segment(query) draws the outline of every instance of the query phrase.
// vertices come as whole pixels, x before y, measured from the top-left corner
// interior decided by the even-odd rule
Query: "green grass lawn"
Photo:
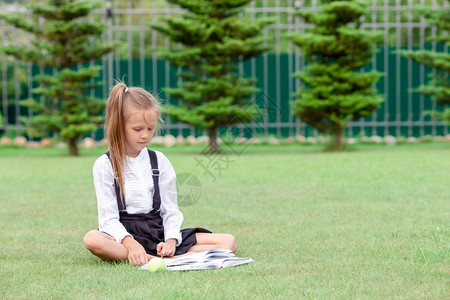
[[[96,201],[92,181],[92,167],[95,160],[105,149],[83,150],[80,158],[65,157],[65,149],[38,149],[0,148],[0,299],[59,298],[121,299],[148,298],[166,299],[229,298],[366,298],[373,299],[396,298],[421,298],[442,299],[450,295],[450,200],[450,144],[427,144],[408,146],[354,146],[353,150],[340,153],[324,153],[319,146],[252,146],[239,155],[230,153],[216,158],[200,156],[201,146],[164,149],[178,173],[190,173],[198,177],[202,185],[201,198],[193,205],[181,207],[185,217],[184,227],[203,226],[215,232],[233,233],[239,241],[237,256],[254,258],[254,263],[229,269],[151,274],[127,263],[115,264],[104,263],[89,253],[83,246],[82,239],[86,232],[97,227]]]

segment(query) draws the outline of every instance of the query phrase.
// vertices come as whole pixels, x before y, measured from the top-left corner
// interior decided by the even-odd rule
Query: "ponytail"
[[[107,101],[105,128],[109,146],[110,157],[115,179],[118,183],[120,188],[120,198],[123,204],[123,173],[125,157],[126,157],[125,139],[124,128],[125,120],[124,122],[123,108],[124,92],[127,88],[124,83],[118,82],[113,88]]]

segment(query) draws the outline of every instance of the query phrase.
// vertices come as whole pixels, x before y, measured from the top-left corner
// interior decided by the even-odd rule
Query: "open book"
[[[253,259],[249,258],[243,258],[235,257],[234,253],[229,250],[223,249],[213,249],[189,255],[182,256],[178,258],[168,258],[163,260],[166,265],[166,270],[171,271],[193,270],[214,269],[225,268],[253,262]],[[147,263],[140,268],[146,270],[147,268]]]

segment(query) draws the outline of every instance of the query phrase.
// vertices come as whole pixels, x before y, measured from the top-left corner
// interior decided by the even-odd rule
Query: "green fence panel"
[[[363,71],[371,71],[375,65],[376,70],[384,74],[374,86],[385,98],[385,102],[370,116],[350,122],[346,134],[351,136],[366,135],[384,135],[402,136],[443,135],[449,132],[449,126],[434,121],[425,111],[434,110],[441,111],[445,108],[437,104],[427,97],[412,91],[423,83],[428,82],[432,70],[398,55],[391,49],[380,48],[373,61],[365,67]],[[243,77],[254,77],[256,81],[255,86],[261,91],[252,96],[252,102],[260,107],[264,116],[252,123],[233,126],[229,128],[221,128],[221,133],[229,133],[248,137],[273,135],[284,137],[299,134],[307,136],[317,134],[314,129],[302,123],[292,115],[291,102],[295,99],[294,94],[301,83],[294,76],[300,57],[292,53],[282,53],[278,54],[267,54],[244,61],[240,67]],[[164,102],[179,106],[179,100],[167,96],[164,92],[164,87],[176,87],[179,81],[177,75],[180,70],[163,59],[140,59],[113,61],[108,64],[107,58],[94,64],[103,66],[99,78],[104,84],[93,91],[94,95],[100,98],[106,99],[111,85],[109,75],[112,74],[112,78],[122,80],[129,85],[141,86],[153,92]],[[176,136],[201,135],[203,130],[198,130],[167,117],[165,132]],[[8,104],[8,124],[17,124],[16,115],[17,106],[13,101]],[[424,49],[442,52],[447,51],[443,44],[425,44]],[[32,75],[42,73],[51,74],[52,70],[41,70],[36,66],[32,66]],[[21,98],[27,98],[29,93],[27,87],[22,87]],[[26,118],[29,114],[27,109],[20,107],[20,115]],[[99,139],[103,137],[103,131],[100,127],[94,136]],[[32,87],[37,87],[35,81]],[[112,65],[112,71],[108,68]]]

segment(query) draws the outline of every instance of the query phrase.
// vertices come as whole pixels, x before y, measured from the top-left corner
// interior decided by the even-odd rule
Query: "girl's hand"
[[[157,252],[158,256],[165,257],[171,257],[175,254],[176,246],[176,239],[169,239],[164,243],[162,242],[157,245]]]
[[[130,264],[135,265],[141,265],[147,263],[148,263],[148,257],[144,247],[131,237],[127,236],[122,240],[122,244],[127,248],[128,252],[128,260]]]

